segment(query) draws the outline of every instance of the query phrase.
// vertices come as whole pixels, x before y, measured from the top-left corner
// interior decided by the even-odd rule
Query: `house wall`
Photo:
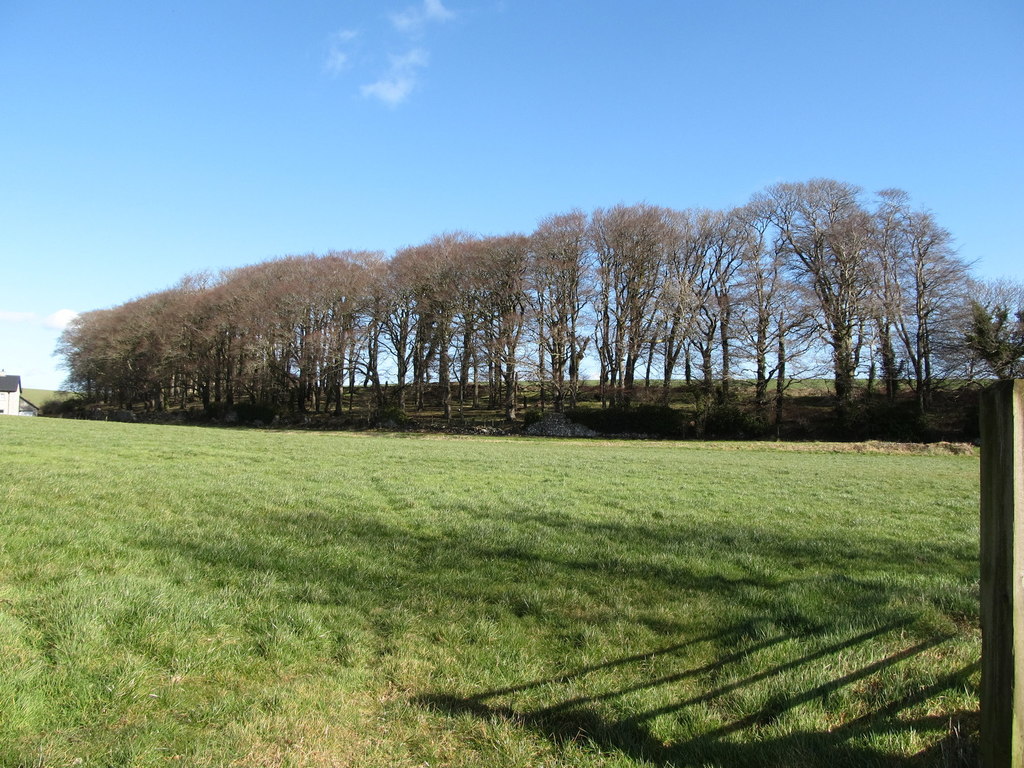
[[[16,392],[11,393],[5,392],[0,392],[0,414],[9,415],[18,415],[19,411],[20,397],[20,393]]]

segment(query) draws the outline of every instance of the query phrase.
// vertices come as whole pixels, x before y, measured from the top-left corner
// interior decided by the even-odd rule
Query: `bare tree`
[[[517,234],[483,239],[476,243],[477,269],[482,296],[482,310],[486,320],[486,347],[488,355],[488,368],[499,383],[506,419],[513,420],[517,417],[517,376],[529,300],[527,289],[527,278],[530,254],[530,239]]]
[[[417,326],[415,292],[416,278],[415,274],[414,253],[409,249],[403,249],[387,262],[386,268],[378,274],[378,281],[374,288],[373,306],[377,325],[381,330],[380,345],[390,356],[396,377],[394,403],[402,412],[406,409],[407,380],[413,364],[415,331]]]
[[[595,254],[598,353],[602,369],[602,387],[608,387],[613,404],[624,405],[630,403],[638,363],[643,359],[644,351],[655,338],[656,305],[665,263],[669,233],[667,210],[642,204],[594,211],[591,222],[591,240]]]
[[[574,406],[578,392],[580,369],[587,345],[587,334],[581,330],[581,317],[587,302],[590,252],[587,237],[587,219],[585,214],[578,210],[550,217],[541,221],[531,238],[533,254],[529,270],[529,292],[536,325],[535,332],[542,388],[548,371],[554,410],[561,411],[567,397]]]
[[[732,361],[730,343],[733,336],[732,325],[734,280],[747,244],[748,233],[737,213],[708,212],[702,222],[705,228],[703,257],[697,264],[692,290],[698,300],[689,342],[699,352],[704,395],[709,398],[715,389],[714,352],[719,350],[721,391],[722,400],[728,396]]]
[[[813,297],[801,286],[793,281],[787,272],[784,254],[769,237],[770,224],[768,219],[760,215],[755,205],[738,212],[748,230],[746,242],[738,272],[739,281],[737,298],[739,335],[746,358],[753,366],[755,408],[769,421],[774,422],[778,431],[782,418],[784,395],[797,372],[792,369],[806,354],[813,338],[813,307],[809,305]],[[773,399],[769,395],[773,381],[775,385]]]
[[[436,392],[446,419],[451,419],[456,382],[460,412],[470,397],[476,407],[485,381],[491,405],[516,418],[520,372],[536,371],[542,398],[558,410],[577,404],[585,355],[590,348],[600,362],[602,402],[625,405],[659,379],[666,403],[677,370],[702,380],[703,402],[710,409],[715,388],[724,400],[737,367],[750,366],[757,409],[778,421],[784,392],[801,360],[831,361],[838,416],[846,416],[863,357],[872,383],[877,369],[889,399],[909,383],[922,413],[945,375],[1003,375],[1020,370],[1016,345],[1024,302],[992,285],[967,289],[968,265],[956,254],[950,234],[929,213],[911,209],[905,192],[885,190],[872,210],[864,208],[858,187],[828,179],[771,186],[738,211],[676,211],[645,204],[599,209],[589,216],[578,210],[542,219],[532,236],[477,237],[451,232],[385,258],[383,254],[345,251],[291,256],[214,275],[190,276],[173,288],[106,310],[83,314],[59,342],[72,384],[109,402],[155,408],[198,400],[212,413],[223,412],[243,400],[296,411],[341,412],[345,398],[351,410],[361,381],[378,409],[392,403],[405,410],[410,379],[418,408]]]
[[[717,212],[706,210],[671,211],[666,211],[666,229],[664,269],[657,305],[658,322],[657,337],[662,365],[662,384],[666,403],[670,385],[680,357],[685,351],[697,327],[697,316],[708,297],[706,284],[702,279],[706,263],[710,260],[716,231]],[[686,365],[686,379],[690,379],[689,364]]]
[[[424,387],[428,383],[432,362],[436,358],[442,410],[445,421],[450,421],[452,414],[451,385],[452,347],[456,329],[456,318],[460,308],[462,280],[471,237],[464,233],[455,232],[433,237],[428,243],[405,250],[398,256],[403,258],[409,271],[412,300],[416,308],[416,320],[413,344],[413,359],[414,379],[417,386],[417,407],[423,407],[422,399]]]
[[[879,244],[880,283],[876,303],[881,309],[883,356],[883,375],[894,378],[901,372],[896,360],[896,346],[901,349],[911,372],[918,410],[922,413],[930,409],[935,383],[935,349],[937,340],[952,335],[956,306],[963,306],[966,293],[969,265],[954,251],[952,234],[938,225],[931,213],[909,209],[909,195],[899,190],[885,190],[880,195],[881,200],[875,215]],[[887,394],[894,396],[895,382],[887,381]]]
[[[863,340],[862,331],[868,315],[867,303],[871,288],[872,231],[869,215],[859,203],[859,187],[829,179],[815,179],[808,182],[773,185],[753,199],[754,207],[777,228],[778,244],[796,278],[809,288],[817,300],[824,340],[831,352],[838,415],[842,420],[847,414],[852,398],[855,373],[858,367]]]

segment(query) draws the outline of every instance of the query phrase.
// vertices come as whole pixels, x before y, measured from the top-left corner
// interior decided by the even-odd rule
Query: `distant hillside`
[[[66,391],[27,388],[22,391],[23,397],[33,404],[41,408],[48,404],[62,402],[76,395],[72,392]]]

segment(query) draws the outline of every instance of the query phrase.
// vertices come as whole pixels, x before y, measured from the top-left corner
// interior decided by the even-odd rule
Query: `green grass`
[[[977,457],[779,451],[769,445],[503,439],[229,430],[8,418],[0,423],[6,458],[0,499],[0,766],[755,766],[952,765],[976,725],[978,650]]]

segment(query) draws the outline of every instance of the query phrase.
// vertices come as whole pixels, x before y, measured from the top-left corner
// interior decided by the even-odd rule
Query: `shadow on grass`
[[[928,543],[908,544],[861,533],[857,539],[806,540],[741,524],[712,527],[692,523],[563,521],[558,515],[510,517],[472,507],[465,511],[474,522],[489,525],[485,532],[440,524],[431,532],[368,515],[338,516],[311,510],[267,515],[262,523],[274,536],[234,528],[226,538],[220,530],[179,534],[165,529],[141,537],[143,547],[174,552],[215,568],[271,572],[295,588],[298,599],[309,584],[321,585],[322,600],[340,604],[367,593],[381,603],[448,598],[467,604],[509,602],[510,594],[536,584],[545,591],[552,583],[579,586],[598,603],[613,604],[624,594],[643,594],[637,604],[662,602],[666,595],[701,593],[743,608],[751,618],[770,617],[777,628],[805,633],[861,624],[866,616],[878,623],[916,618],[923,613],[901,597],[902,587],[866,574],[967,575],[977,570],[977,555],[950,544]],[[927,587],[923,597],[955,620],[973,624],[977,617],[944,610],[945,586]],[[334,546],[358,556],[341,559],[324,555],[324,548]],[[534,607],[511,608],[520,616],[530,612],[550,613],[551,604]],[[395,492],[385,497],[390,508],[402,508],[406,501]]]
[[[489,701],[510,694],[582,677],[599,668],[625,664],[674,651],[675,647],[576,670],[561,676],[460,697],[443,694],[419,695],[414,704],[450,716],[469,715],[489,722],[500,718],[539,732],[555,744],[588,743],[601,750],[620,752],[633,759],[658,766],[760,766],[809,765],[850,766],[881,765],[908,768],[977,766],[977,750],[970,734],[977,730],[977,712],[965,711],[951,715],[928,715],[907,719],[899,716],[902,711],[956,688],[970,687],[970,678],[980,670],[980,662],[940,677],[931,684],[827,731],[794,731],[778,737],[765,736],[758,731],[778,720],[785,712],[806,703],[819,700],[946,642],[951,637],[937,637],[922,641],[830,681],[782,698],[774,698],[768,706],[678,742],[665,743],[653,734],[647,723],[660,716],[683,713],[688,707],[713,702],[734,691],[837,654],[900,627],[898,623],[866,632],[690,698],[614,720],[604,718],[591,706],[639,691],[719,671],[751,654],[790,639],[784,635],[757,643],[700,668],[594,695],[574,697],[539,709],[525,710]],[[871,736],[898,732],[945,730],[948,735],[928,749],[911,757],[899,757],[867,745]],[[748,738],[731,738],[745,731]]]
[[[711,532],[696,525],[576,521],[571,527],[547,516],[514,526],[465,529],[440,523],[429,529],[367,515],[339,516],[310,511],[268,514],[259,530],[173,532],[167,529],[141,537],[140,543],[205,565],[209,579],[236,572],[272,572],[293,600],[379,611],[384,616],[409,610],[437,615],[492,616],[515,624],[523,615],[549,629],[577,611],[581,594],[594,606],[628,602],[633,622],[643,623],[682,595],[706,595],[707,623],[696,633],[694,623],[668,623],[656,629],[670,644],[650,652],[630,654],[545,679],[530,680],[461,697],[438,691],[415,697],[417,705],[445,715],[508,720],[558,743],[583,742],[658,766],[837,766],[888,765],[904,768],[970,765],[972,745],[958,730],[974,731],[973,714],[942,706],[943,715],[915,717],[904,712],[950,690],[970,688],[977,664],[949,673],[932,663],[936,675],[910,695],[891,694],[890,699],[830,730],[786,732],[771,728],[785,713],[877,676],[953,639],[929,620],[920,583],[911,596],[899,583],[856,579],[857,571],[935,573],[956,562],[968,574],[975,564],[958,562],[965,553],[933,543],[925,561],[908,566],[907,545],[871,536],[831,546],[735,525]],[[682,740],[665,742],[654,732],[654,720],[668,715],[686,719],[688,708],[730,711],[729,694],[785,677],[763,708],[692,728]],[[638,711],[635,695],[689,680],[689,687],[725,677],[731,667],[756,653],[802,647],[807,650],[762,670],[659,707]],[[566,697],[536,709],[514,705],[516,695],[556,687],[614,667],[619,681],[611,691]],[[644,662],[705,641],[719,648],[708,663],[651,679]],[[950,734],[928,751],[909,759],[895,756],[883,746],[888,735],[916,731]],[[876,661],[801,691],[792,680],[833,668],[855,647],[880,655]],[[753,550],[776,569],[727,567],[737,550]],[[474,521],[508,522],[501,516],[476,510]],[[871,625],[876,626],[844,639],[843,635]],[[897,638],[880,637],[904,629]]]

